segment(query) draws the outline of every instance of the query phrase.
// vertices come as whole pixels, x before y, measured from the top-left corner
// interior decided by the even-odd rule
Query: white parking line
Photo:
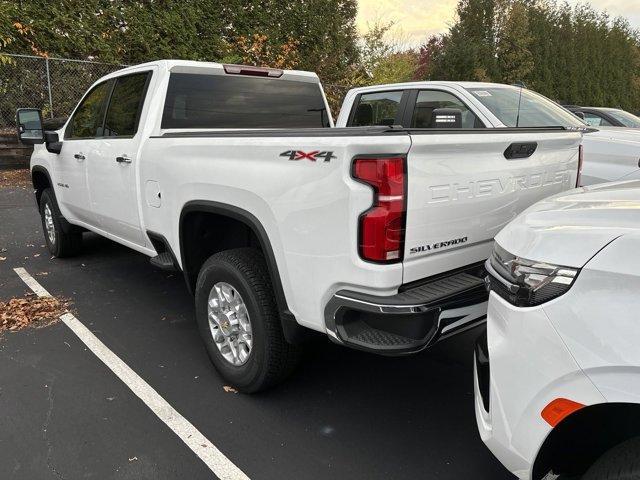
[[[59,317],[77,336],[116,376],[122,380],[133,393],[140,398],[155,415],[162,421],[197,455],[220,480],[250,480],[247,476],[234,464],[210,441],[177,411],[134,371],[106,346],[70,312]],[[33,292],[40,297],[52,296],[23,268],[13,269]]]

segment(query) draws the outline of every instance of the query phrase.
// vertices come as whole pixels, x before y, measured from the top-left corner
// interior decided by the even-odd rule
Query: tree
[[[534,68],[533,56],[529,48],[533,40],[529,30],[528,13],[525,4],[521,1],[516,1],[509,5],[504,13],[504,21],[497,29],[496,55],[497,59],[497,68],[501,81],[510,84],[526,80]]]
[[[619,107],[634,111],[640,110],[640,34],[632,29],[624,18],[611,19],[607,14],[598,12],[588,5],[580,5],[574,8],[565,3],[559,5],[553,0],[460,0],[457,9],[458,18],[447,33],[439,37],[432,37],[421,47],[418,68],[418,78],[454,80],[490,80],[503,83],[523,81],[532,89],[563,103]]]

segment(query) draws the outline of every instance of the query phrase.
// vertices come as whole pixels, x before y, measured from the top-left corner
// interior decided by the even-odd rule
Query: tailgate
[[[407,283],[484,260],[490,254],[493,238],[503,227],[529,206],[550,195],[574,188],[576,181],[581,133],[555,130],[538,131],[507,129],[451,132],[425,131],[412,132],[412,144],[407,161],[408,190],[403,282]]]

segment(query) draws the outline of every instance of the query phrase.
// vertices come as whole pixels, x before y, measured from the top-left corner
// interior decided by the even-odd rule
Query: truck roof
[[[363,87],[358,87],[351,90],[360,92],[374,90],[374,91],[383,90],[389,88],[417,88],[429,86],[456,86],[464,88],[519,88],[514,86],[503,84],[487,82],[455,81],[418,81],[414,82],[409,82],[369,86]]]
[[[134,71],[138,70],[142,67],[147,67],[154,66],[169,71],[179,68],[190,69],[200,69],[204,68],[219,69],[223,69],[225,64],[214,62],[197,61],[173,59],[163,59],[129,66],[111,73],[105,77],[120,75],[129,71]],[[283,74],[280,78],[285,77],[292,78],[293,76],[297,80],[303,81],[318,82],[319,79],[316,73],[308,71],[285,69],[276,69],[282,70]]]

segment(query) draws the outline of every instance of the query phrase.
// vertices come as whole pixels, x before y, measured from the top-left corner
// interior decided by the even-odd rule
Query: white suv
[[[475,354],[475,404],[478,427],[483,440],[500,461],[521,479],[583,478],[588,479],[640,479],[640,182],[635,181],[583,188],[549,198],[529,208],[498,234],[493,255],[487,263],[491,291],[488,311],[487,334],[478,341]]]

